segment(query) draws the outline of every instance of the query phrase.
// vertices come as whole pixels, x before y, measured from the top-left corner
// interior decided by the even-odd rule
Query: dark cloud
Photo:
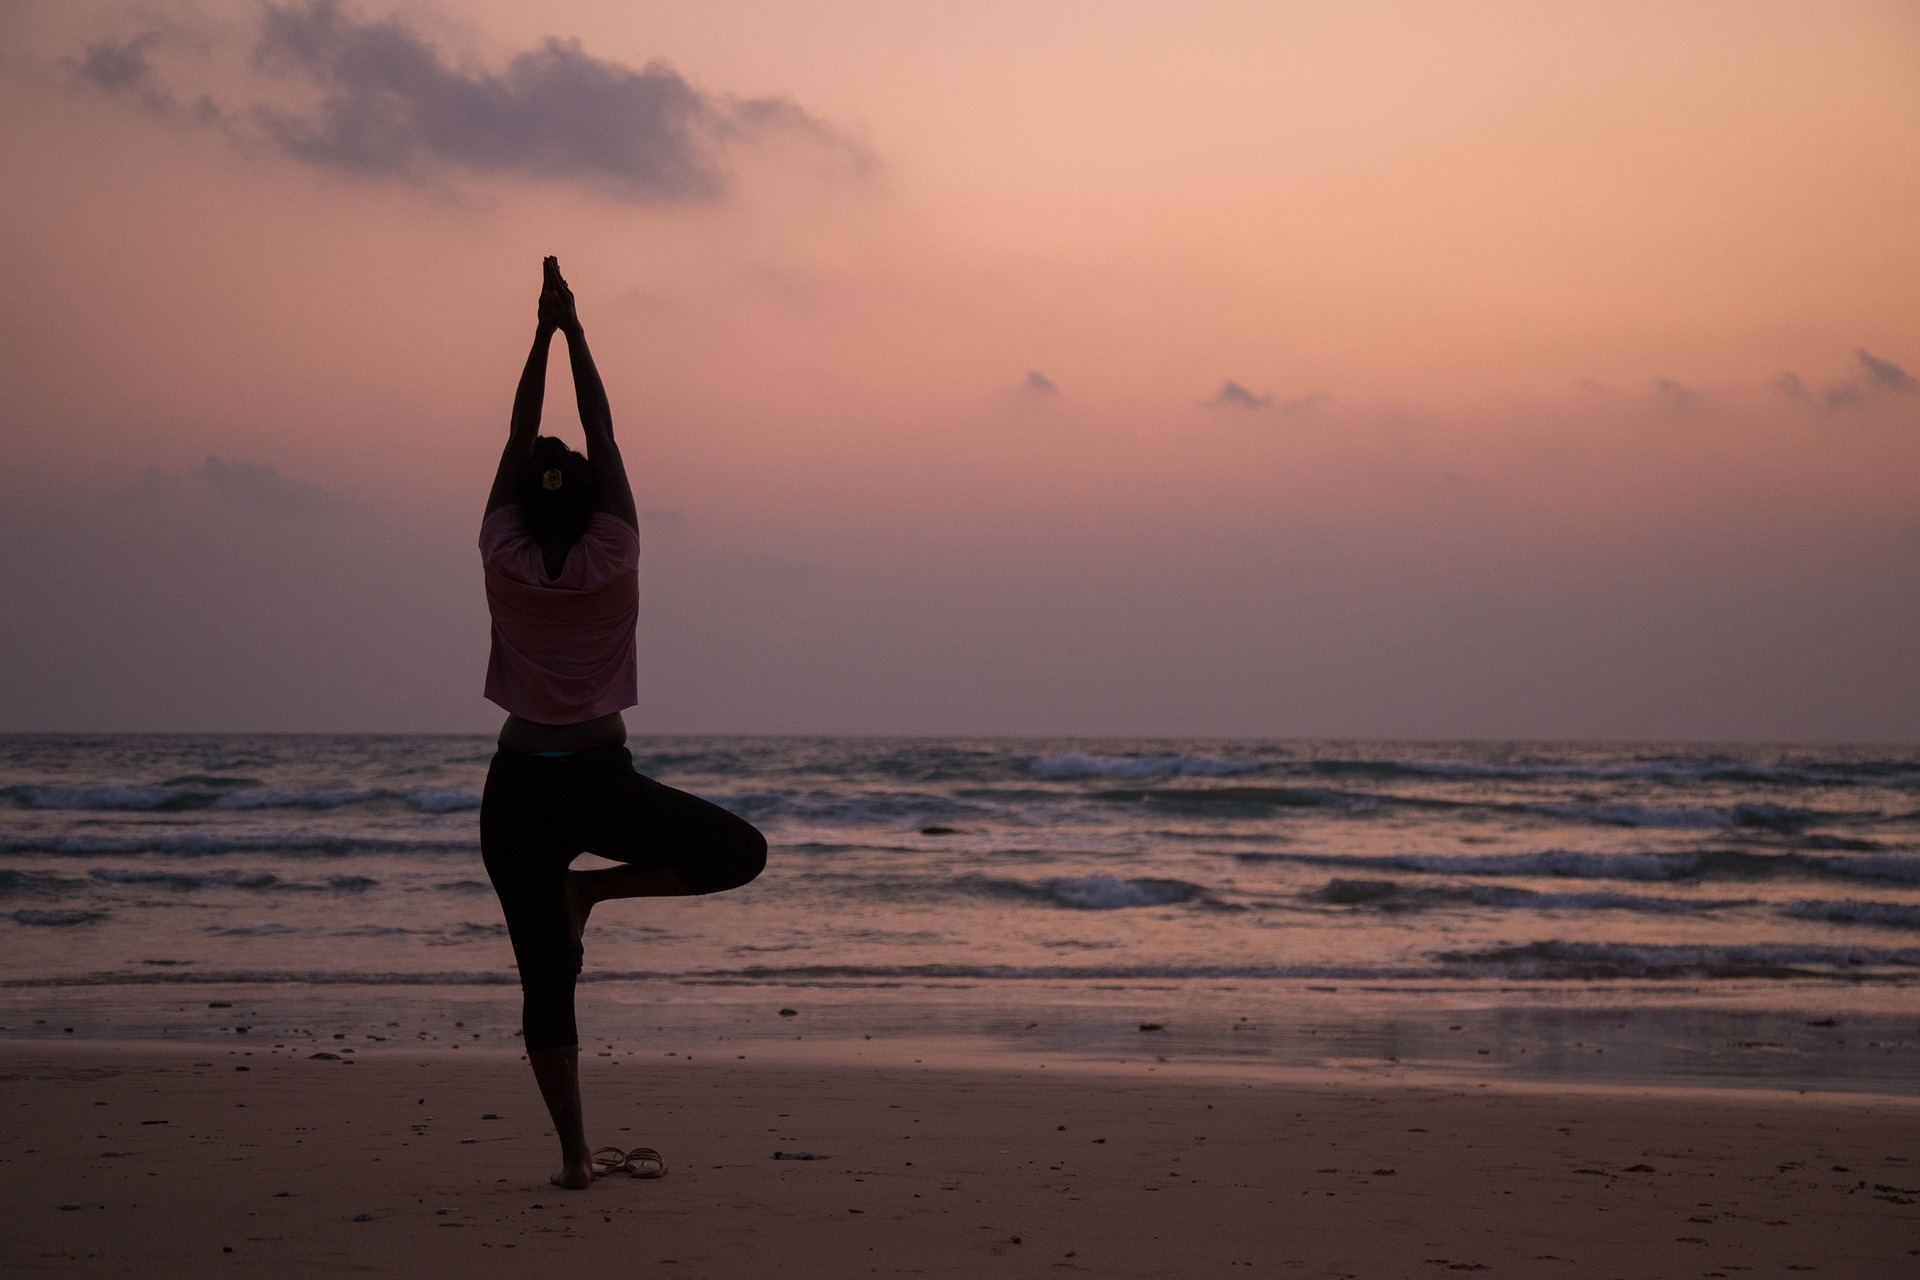
[[[1773,381],[1772,385],[1782,394],[1793,400],[1805,402],[1810,396],[1810,392],[1797,375],[1790,371],[1782,371]]]
[[[76,65],[77,72],[84,79],[108,94],[118,94],[146,86],[153,72],[148,51],[161,40],[161,34],[155,30],[123,41],[108,39],[88,44],[82,57]]]
[[[308,100],[301,106],[259,104],[227,109],[202,98],[193,118],[220,122],[242,140],[262,143],[302,163],[378,179],[432,181],[457,172],[588,183],[623,199],[657,203],[704,201],[723,194],[729,181],[728,148],[733,143],[781,136],[861,165],[865,158],[854,145],[785,97],[735,98],[707,94],[660,60],[636,68],[590,55],[577,40],[552,40],[509,57],[502,70],[457,64],[427,37],[397,17],[362,20],[336,0],[262,4],[252,66],[258,74]],[[128,40],[90,44],[78,68],[82,81],[117,96],[137,87],[161,104],[172,100],[156,82],[147,53],[164,37],[157,31]]]
[[[1823,405],[1830,410],[1840,410],[1852,407],[1862,400],[1862,392],[1859,386],[1852,382],[1830,383],[1822,392]]]
[[[176,109],[173,97],[156,79],[151,53],[169,39],[165,30],[155,29],[124,40],[104,39],[86,45],[81,57],[67,63],[82,82],[109,96],[133,103],[147,113],[158,116],[172,115]]]
[[[1858,362],[1875,385],[1902,394],[1920,394],[1920,381],[1896,364],[1876,357],[1864,349],[1857,349],[1856,354]]]
[[[1235,381],[1225,380],[1211,400],[1203,402],[1204,407],[1215,408],[1238,408],[1257,411],[1273,407],[1273,396],[1269,394],[1256,394]]]
[[[1058,393],[1058,387],[1048,376],[1037,370],[1029,370],[1026,376],[1024,384],[1027,390],[1040,395],[1053,395]]]

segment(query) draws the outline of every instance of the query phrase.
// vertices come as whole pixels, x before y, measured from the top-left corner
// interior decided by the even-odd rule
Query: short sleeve
[[[508,502],[486,514],[480,527],[479,548],[483,564],[495,564],[524,559],[534,543],[522,519],[519,506]]]
[[[622,575],[637,572],[639,558],[639,542],[637,530],[618,517],[604,512],[595,512],[586,531],[570,553],[567,571],[563,576],[569,579],[579,576],[572,584],[579,589],[591,591]]]

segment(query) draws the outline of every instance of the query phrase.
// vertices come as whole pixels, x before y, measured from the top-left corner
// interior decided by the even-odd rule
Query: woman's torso
[[[502,742],[517,749],[565,751],[624,741],[624,726],[617,713],[638,700],[634,633],[638,614],[638,539],[634,528],[619,518],[596,512],[583,536],[568,548],[556,576],[550,547],[540,545],[526,529],[517,506],[509,504],[489,512],[481,526],[480,545],[492,632],[485,695],[515,717],[502,729]]]

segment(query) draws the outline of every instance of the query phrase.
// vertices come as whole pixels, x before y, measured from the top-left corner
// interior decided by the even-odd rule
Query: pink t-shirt
[[[576,724],[631,707],[637,702],[636,631],[638,607],[638,531],[607,512],[595,512],[582,538],[571,548],[559,577],[548,580],[540,547],[525,528],[518,504],[506,504],[484,518],[479,539],[492,629],[485,697],[511,713],[544,724]]]

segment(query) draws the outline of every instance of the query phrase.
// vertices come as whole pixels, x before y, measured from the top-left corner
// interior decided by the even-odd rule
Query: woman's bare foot
[[[556,1186],[564,1189],[575,1190],[585,1189],[595,1180],[590,1159],[584,1156],[577,1161],[570,1160],[560,1171],[551,1176],[550,1181]]]

